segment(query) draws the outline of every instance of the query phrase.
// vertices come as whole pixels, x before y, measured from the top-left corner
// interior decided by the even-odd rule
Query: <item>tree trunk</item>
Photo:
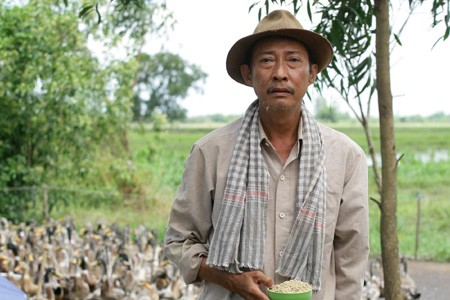
[[[390,76],[389,45],[390,33],[389,10],[389,0],[375,0],[376,27],[376,66],[378,101],[380,129],[382,172],[381,209],[381,244],[385,290],[385,298],[389,300],[402,300],[400,275],[399,268],[399,257],[396,216],[397,214],[397,164],[395,138],[393,109]]]

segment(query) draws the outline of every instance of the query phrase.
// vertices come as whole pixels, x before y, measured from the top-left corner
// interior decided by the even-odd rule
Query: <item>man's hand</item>
[[[260,271],[251,271],[238,274],[229,274],[228,277],[231,284],[228,289],[240,295],[245,299],[270,299],[260,290],[260,283],[270,288],[273,284],[272,280],[264,275],[264,273]]]
[[[238,294],[245,299],[250,300],[269,300],[268,296],[259,288],[261,284],[267,287],[271,287],[273,284],[273,280],[265,276],[263,272],[259,271],[252,271],[239,274],[235,274],[209,267],[206,263],[206,258],[203,258],[199,272],[199,276],[204,280],[219,284],[230,291]]]

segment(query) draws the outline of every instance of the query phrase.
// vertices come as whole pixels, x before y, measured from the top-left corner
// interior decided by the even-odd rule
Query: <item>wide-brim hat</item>
[[[260,21],[252,34],[237,41],[231,48],[228,53],[226,64],[227,71],[231,78],[242,84],[245,84],[244,79],[242,78],[240,69],[241,65],[248,63],[248,52],[251,46],[258,40],[264,37],[273,36],[284,36],[298,40],[304,44],[317,65],[320,73],[331,61],[333,56],[333,51],[330,43],[327,39],[312,31],[304,29],[303,27],[293,14],[285,10],[275,10],[270,13]]]

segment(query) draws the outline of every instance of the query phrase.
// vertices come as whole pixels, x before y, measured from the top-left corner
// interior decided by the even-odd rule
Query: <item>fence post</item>
[[[44,208],[44,214],[45,220],[47,220],[49,219],[48,202],[48,188],[46,184],[44,184],[42,188],[43,192],[43,198],[44,204],[43,202]]]
[[[420,192],[417,192],[417,210],[416,227],[415,246],[415,251],[414,256],[416,261],[417,260],[417,256],[419,245],[420,228],[421,218],[421,204],[422,196]]]

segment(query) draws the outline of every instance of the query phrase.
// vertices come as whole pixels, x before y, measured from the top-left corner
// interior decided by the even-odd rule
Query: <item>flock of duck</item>
[[[184,283],[177,269],[163,257],[161,245],[158,241],[156,232],[141,225],[131,231],[128,227],[121,229],[116,225],[108,226],[100,222],[96,224],[87,222],[77,230],[74,221],[67,217],[60,220],[50,220],[41,226],[33,222],[21,223],[16,225],[4,218],[0,218],[0,276],[4,276],[24,292],[30,300],[58,300],[62,299],[79,300],[122,300],[197,299],[201,287]],[[362,299],[376,300],[383,297],[383,281],[380,260],[372,260],[365,279]],[[414,282],[407,273],[406,259],[402,259],[402,290],[406,299],[416,299],[420,297]]]
[[[121,229],[115,225],[107,226],[101,223],[94,224],[87,222],[82,228],[77,230],[72,219],[51,220],[40,226],[33,222],[14,225],[6,219],[0,218],[0,273],[23,291],[30,300],[55,299],[86,300],[90,299],[127,300],[186,299],[195,299],[198,294],[197,287],[192,285],[186,286],[175,267],[162,257],[162,248],[158,241],[156,232],[141,225],[131,231],[128,227]]]
[[[384,291],[384,280],[381,257],[376,257],[378,258],[371,259],[365,275],[363,288],[363,292],[362,299],[367,300],[376,300],[385,298]],[[417,288],[416,284],[414,280],[408,272],[408,262],[406,257],[402,256],[400,260],[400,269],[401,289],[402,295],[404,300],[419,299],[421,296],[421,294]]]

